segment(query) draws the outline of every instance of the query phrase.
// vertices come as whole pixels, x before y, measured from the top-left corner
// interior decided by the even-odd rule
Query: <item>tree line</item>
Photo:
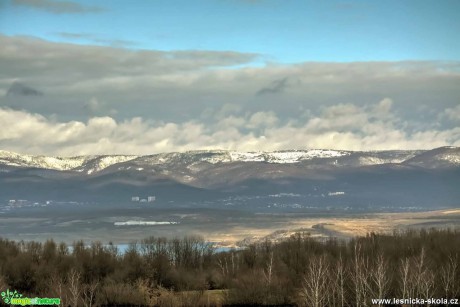
[[[371,306],[371,298],[460,298],[460,231],[449,229],[401,230],[392,234],[371,234],[349,240],[341,240],[332,238],[320,240],[313,238],[307,233],[297,233],[277,244],[267,241],[249,246],[245,249],[217,252],[212,244],[197,236],[170,239],[159,237],[150,237],[132,244],[121,254],[115,245],[96,242],[87,247],[82,240],[75,242],[70,246],[50,240],[43,242],[18,242],[0,238],[0,290],[13,289],[29,297],[59,297],[63,306],[230,306],[265,305],[288,306]]]

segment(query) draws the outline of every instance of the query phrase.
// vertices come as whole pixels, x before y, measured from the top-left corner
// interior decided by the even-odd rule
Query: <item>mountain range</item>
[[[245,152],[218,150],[175,153],[165,153],[141,156],[127,155],[101,155],[66,157],[59,157],[24,155],[0,150],[0,204],[11,199],[24,199],[39,202],[47,200],[81,202],[93,202],[97,204],[130,203],[132,196],[146,197],[150,195],[156,196],[156,206],[184,205],[189,206],[232,206],[240,208],[299,208],[332,206],[337,208],[360,207],[434,208],[458,206],[460,197],[460,147],[442,147],[431,150],[365,151],[322,150],[318,149],[265,152]]]

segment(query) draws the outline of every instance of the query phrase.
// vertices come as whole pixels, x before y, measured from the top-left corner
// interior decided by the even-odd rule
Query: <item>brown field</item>
[[[239,225],[225,231],[226,232],[200,233],[210,241],[217,242],[222,246],[228,247],[241,245],[243,243],[255,242],[267,239],[278,241],[297,232],[307,232],[314,237],[324,237],[333,236],[341,238],[347,238],[365,235],[371,232],[380,233],[390,233],[396,230],[402,230],[408,228],[444,228],[448,227],[455,228],[460,228],[460,209],[451,209],[431,211],[400,213],[380,213],[350,216],[348,217],[326,217],[298,218],[292,217],[288,220],[277,221],[271,225],[254,223],[249,226]]]
[[[24,211],[21,215],[0,216],[0,236],[16,240],[27,240],[44,241],[50,238],[70,244],[74,241],[82,239],[86,242],[99,241],[106,243],[110,241],[116,244],[125,244],[151,236],[160,237],[182,237],[186,235],[199,235],[221,247],[237,247],[264,240],[280,241],[296,232],[307,232],[313,237],[323,238],[332,236],[345,239],[361,235],[365,235],[370,232],[385,233],[408,228],[456,228],[460,227],[460,208],[451,208],[450,209],[419,212],[387,213],[353,213],[343,214],[330,212],[318,214],[302,212],[296,213],[251,213],[238,211],[210,210],[198,210],[191,212],[170,211],[158,212],[153,210],[146,212],[129,212],[122,215],[113,212],[96,215],[91,212],[76,213],[62,217],[49,211],[49,215],[36,216],[32,213],[28,214]],[[177,220],[178,224],[147,226],[114,226],[114,222],[126,220],[145,220],[161,221]]]

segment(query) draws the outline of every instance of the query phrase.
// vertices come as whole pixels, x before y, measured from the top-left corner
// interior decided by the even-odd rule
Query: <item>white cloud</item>
[[[382,100],[381,100],[377,106],[375,107],[375,111],[378,115],[379,114],[385,115],[389,113],[392,107],[393,103],[392,99],[386,98]]]
[[[231,52],[130,50],[126,49],[53,43],[28,37],[0,36],[0,148],[33,153],[51,153],[71,155],[82,153],[125,153],[146,154],[155,152],[215,148],[249,150],[269,150],[303,148],[379,149],[425,148],[458,144],[458,123],[460,119],[460,75],[458,62],[381,62],[359,63],[300,63],[288,65],[269,64],[257,67],[243,67],[258,58],[256,54]],[[43,97],[7,97],[3,95],[16,79],[45,93]]]
[[[4,108],[0,108],[0,121],[4,125],[0,132],[0,148],[25,153],[67,155],[116,153],[123,154],[149,154],[164,152],[209,149],[228,149],[249,151],[318,148],[359,150],[410,149],[423,149],[449,145],[460,146],[460,127],[441,130],[427,130],[408,133],[397,127],[402,126],[397,124],[403,121],[395,115],[388,106],[390,99],[385,99],[375,105],[362,107],[352,104],[341,104],[325,108],[319,115],[303,120],[293,119],[284,123],[279,120],[274,112],[257,112],[238,116],[232,115],[225,118],[217,118],[211,123],[205,123],[194,120],[180,123],[147,120],[138,117],[118,122],[110,117],[94,117],[85,122],[77,121],[59,122],[48,119],[41,115]],[[382,113],[382,107],[389,116],[375,120],[377,114]]]
[[[256,112],[250,116],[247,126],[249,128],[271,127],[276,125],[278,121],[278,119],[275,113],[273,112]]]
[[[0,96],[0,105],[48,115],[56,113],[59,118],[86,120],[88,116],[113,116],[120,120],[141,116],[150,119],[174,121],[191,120],[200,116],[207,120],[206,110],[222,110],[222,117],[236,113],[231,110],[236,108],[239,113],[275,112],[279,121],[285,121],[301,110],[311,110],[317,112],[320,108],[350,103],[359,106],[382,101],[376,108],[375,117],[381,118],[394,108],[390,100],[383,100],[387,96],[398,102],[396,108],[407,116],[417,117],[421,114],[438,114],[440,109],[453,108],[460,100],[460,75],[458,62],[378,62],[356,63],[300,63],[288,65],[269,64],[257,67],[244,67],[260,57],[256,54],[235,52],[132,50],[119,48],[88,46],[49,42],[28,37],[12,37],[0,35],[0,92],[5,93],[15,79],[32,86],[46,95],[38,104],[36,100]],[[261,92],[267,93],[263,95],[256,95]]]
[[[112,109],[108,108],[107,104],[98,100],[96,97],[92,97],[89,101],[84,104],[84,108],[88,113],[90,116],[105,114],[112,115],[112,116],[117,114],[116,110],[112,108]]]
[[[446,118],[451,121],[458,122],[460,122],[460,104],[456,106],[451,108],[447,108],[442,114],[442,117]]]

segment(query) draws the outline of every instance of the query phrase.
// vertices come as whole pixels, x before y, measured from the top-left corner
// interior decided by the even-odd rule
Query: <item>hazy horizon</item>
[[[115,153],[113,154],[109,152],[99,155],[120,156],[147,156],[151,155],[172,154],[177,154],[175,153],[184,154],[189,153],[212,152],[216,153],[221,152],[229,152],[252,153],[263,153],[286,152],[297,152],[320,151],[326,151],[349,152],[380,152],[403,151],[428,151],[437,149],[442,148],[458,148],[458,146],[443,146],[439,147],[423,149],[411,149],[407,150],[403,149],[397,150],[399,149],[390,150],[392,149],[375,150],[371,150],[367,151],[359,150],[331,149],[325,148],[298,148],[281,150],[265,151],[257,150],[259,151],[246,151],[228,150],[216,148],[212,149],[208,149],[186,150],[182,151],[160,152],[155,152],[143,154],[133,154]],[[26,152],[16,152],[0,149],[0,153],[5,152],[22,155],[31,156],[57,157],[64,158],[69,158],[76,157],[76,155],[55,155],[37,154],[30,154]],[[91,154],[86,155],[77,155],[78,156],[91,156]]]

